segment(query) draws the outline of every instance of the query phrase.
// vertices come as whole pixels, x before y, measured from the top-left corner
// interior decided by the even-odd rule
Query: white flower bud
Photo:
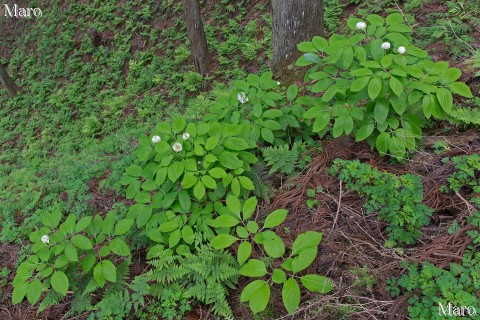
[[[365,22],[359,22],[356,24],[356,28],[360,30],[366,29],[367,26]]]
[[[190,134],[188,132],[184,132],[186,133],[183,133],[182,138],[184,140],[188,140],[190,138]]]
[[[49,242],[49,236],[47,235],[43,235],[41,238],[41,240],[43,243],[48,244]]]
[[[176,152],[178,152],[182,151],[183,148],[181,144],[177,142],[172,145],[172,149]]]
[[[153,136],[152,139],[152,143],[154,143],[154,144],[159,142],[161,141],[161,137],[159,136]]]
[[[277,83],[277,85],[280,85],[281,84],[278,80]]]
[[[381,48],[386,50],[390,49],[391,45],[389,42],[384,42],[383,44],[382,42]]]
[[[400,46],[397,51],[398,51],[399,54],[405,54],[406,52],[406,48],[402,46]]]

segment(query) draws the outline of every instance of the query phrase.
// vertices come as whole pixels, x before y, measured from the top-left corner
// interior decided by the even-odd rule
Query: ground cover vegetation
[[[304,81],[285,83],[270,73],[272,18],[268,1],[216,1],[201,3],[205,30],[213,61],[211,71],[203,78],[189,62],[190,52],[180,1],[168,0],[145,3],[101,1],[90,3],[52,1],[43,18],[23,24],[22,36],[9,40],[1,52],[23,93],[12,99],[0,88],[0,202],[0,256],[1,314],[7,318],[157,319],[216,318],[239,319],[279,319],[290,318],[341,319],[373,316],[384,319],[443,319],[437,304],[478,307],[478,278],[480,140],[478,129],[479,16],[474,1],[325,1],[325,34],[297,45],[303,54],[294,67],[306,70]]]

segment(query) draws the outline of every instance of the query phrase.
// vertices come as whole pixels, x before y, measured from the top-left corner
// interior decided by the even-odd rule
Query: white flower
[[[49,242],[49,236],[47,235],[43,235],[41,238],[41,240],[43,243],[48,244]]]
[[[406,52],[406,48],[402,46],[400,46],[397,51],[398,51],[399,54],[405,54]]]
[[[184,140],[188,140],[190,138],[190,134],[188,132],[184,132],[186,133],[183,133],[182,138]]]
[[[244,104],[249,101],[249,100],[245,93],[243,92],[237,94],[237,98],[240,102],[240,103]]]
[[[161,141],[161,137],[159,136],[153,136],[152,139],[152,143],[154,143],[154,144],[159,142]]]
[[[277,85],[280,85],[281,84],[278,80],[277,83]]]
[[[182,148],[182,144],[181,144],[177,142],[172,145],[172,149],[176,152],[178,152],[182,151],[183,147]]]
[[[391,45],[389,42],[384,42],[383,44],[382,42],[381,48],[386,50],[389,49],[390,49]]]
[[[364,22],[358,22],[357,24],[356,22],[356,27],[357,29],[362,30],[366,28],[366,23]]]

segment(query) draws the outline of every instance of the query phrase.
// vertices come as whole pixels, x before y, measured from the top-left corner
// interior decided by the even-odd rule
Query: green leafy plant
[[[324,189],[320,186],[315,189],[307,189],[307,196],[308,198],[306,202],[308,207],[308,208],[312,209],[319,204],[319,200],[315,198],[317,194],[322,192],[323,190]]]
[[[290,175],[294,170],[297,162],[300,155],[298,144],[294,144],[290,149],[288,145],[280,146],[275,146],[267,147],[262,149],[262,154],[264,159],[267,163],[270,168],[269,174],[276,173],[276,172],[285,174]]]
[[[409,244],[414,243],[415,239],[421,235],[420,228],[428,224],[429,219],[433,212],[433,210],[422,203],[423,199],[423,187],[419,177],[411,174],[399,176],[373,168],[369,164],[361,164],[359,160],[351,161],[340,159],[336,159],[330,170],[331,174],[336,175],[345,183],[345,187],[354,191],[365,197],[366,201],[364,205],[367,213],[378,212],[381,220],[389,223],[387,230],[389,239],[385,245],[389,247],[394,246],[397,242]]]
[[[189,212],[192,207],[192,198],[201,203],[219,200],[227,194],[239,196],[253,189],[253,183],[244,173],[250,170],[250,165],[257,161],[256,157],[246,150],[256,147],[255,143],[241,135],[243,127],[239,125],[200,122],[187,125],[183,118],[177,118],[172,125],[163,122],[157,126],[153,139],[159,139],[154,141],[146,136],[140,137],[140,148],[136,151],[141,165],[133,165],[127,168],[122,184],[128,185],[126,193],[127,199],[134,199],[138,203],[129,209],[129,217],[136,219],[137,227],[141,228],[148,222],[153,212],[170,208],[183,213]]]
[[[231,91],[224,95],[218,97],[216,101],[210,109],[210,113],[204,118],[210,121],[218,121],[230,123],[247,125],[251,127],[250,136],[251,140],[284,146],[286,138],[290,138],[299,140],[303,138],[308,140],[309,132],[303,131],[300,135],[291,133],[296,129],[300,130],[301,128],[299,120],[302,116],[304,111],[302,104],[308,98],[300,99],[296,99],[299,92],[298,86],[294,85],[290,86],[285,93],[281,91],[280,83],[272,79],[272,72],[265,72],[259,76],[252,74],[248,75],[245,80],[235,80]],[[275,108],[278,106],[283,106],[280,108]]]
[[[469,188],[472,198],[480,197],[480,181],[479,177],[480,171],[480,154],[472,154],[470,155],[453,157],[452,160],[455,166],[455,170],[447,179],[448,184],[441,187],[441,191],[447,192],[451,190],[458,192],[463,188]]]
[[[212,305],[212,312],[216,315],[233,319],[232,311],[227,301],[228,288],[235,288],[239,274],[238,264],[234,257],[228,252],[221,250],[214,250],[210,246],[198,244],[194,253],[187,253],[183,255],[176,255],[172,250],[160,245],[156,245],[150,248],[147,254],[148,262],[153,268],[145,274],[146,279],[155,283],[151,287],[152,294],[161,298],[164,310],[170,309],[166,314],[167,318],[181,317],[187,309],[181,302],[185,299],[193,299],[198,302]],[[167,305],[167,296],[171,297],[170,305]]]
[[[385,18],[373,14],[367,16],[366,23],[356,18],[350,18],[347,23],[354,34],[349,36],[334,34],[328,40],[317,36],[310,42],[303,42],[298,45],[299,50],[305,53],[296,63],[300,66],[314,65],[306,75],[306,80],[315,82],[310,89],[313,93],[323,92],[321,99],[316,100],[313,106],[304,113],[303,118],[313,120],[313,132],[322,132],[327,130],[332,119],[333,123],[332,135],[336,137],[353,133],[358,141],[366,140],[383,155],[388,153],[399,159],[404,158],[407,151],[414,151],[417,145],[417,141],[422,135],[422,128],[426,119],[434,118],[443,119],[455,109],[453,102],[453,93],[469,98],[473,97],[469,87],[461,82],[457,82],[462,72],[456,68],[449,68],[447,62],[442,61],[434,63],[427,53],[412,44],[411,28],[405,24],[403,16],[398,13],[392,13]]]
[[[322,238],[323,233],[308,231],[297,236],[288,255],[286,247],[282,239],[272,230],[280,225],[286,218],[288,211],[284,209],[278,209],[267,215],[261,228],[258,223],[250,219],[256,208],[257,200],[253,197],[247,200],[242,204],[237,198],[231,197],[226,199],[228,212],[214,220],[214,226],[234,228],[236,236],[231,235],[230,232],[220,233],[210,242],[214,248],[221,249],[227,248],[240,241],[237,251],[237,260],[241,266],[240,274],[247,277],[260,278],[269,276],[268,280],[255,280],[247,285],[243,290],[240,298],[240,302],[248,302],[251,310],[255,314],[265,309],[270,299],[271,285],[276,284],[282,284],[282,297],[284,305],[288,313],[295,313],[300,303],[300,287],[298,281],[308,290],[319,293],[326,293],[333,290],[333,282],[326,277],[314,274],[301,276],[297,274],[306,269],[315,259],[317,255],[317,248]],[[259,249],[267,255],[264,259],[251,258],[254,249]]]
[[[33,243],[31,248],[32,254],[18,268],[13,282],[14,290],[12,296],[12,303],[16,304],[21,302],[26,297],[31,304],[37,303],[44,291],[50,292],[55,291],[57,295],[66,296],[69,289],[76,286],[75,282],[70,281],[81,274],[86,275],[95,282],[95,288],[103,288],[107,283],[115,283],[117,279],[117,268],[114,263],[120,257],[127,257],[131,255],[129,247],[121,236],[129,231],[134,221],[130,219],[119,219],[115,212],[110,211],[104,219],[99,215],[77,218],[74,214],[70,214],[61,225],[62,215],[61,211],[57,210],[49,214],[44,214],[42,218],[43,227],[30,234],[30,239]]]

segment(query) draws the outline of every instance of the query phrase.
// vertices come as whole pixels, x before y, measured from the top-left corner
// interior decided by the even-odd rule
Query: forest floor
[[[193,119],[201,116],[213,91],[248,73],[258,73],[269,68],[271,15],[268,0],[244,1],[240,12],[235,1],[210,1],[202,9],[214,60],[212,70],[207,79],[198,79],[188,64],[188,52],[179,1],[149,1],[143,6],[124,0],[127,10],[109,0],[87,14],[84,4],[56,3],[62,14],[57,22],[0,21],[6,44],[0,48],[0,57],[7,61],[23,91],[16,102],[8,101],[4,91],[0,90],[0,160],[2,164],[0,171],[0,224],[0,319],[61,319],[70,306],[69,299],[38,314],[26,301],[14,306],[10,304],[14,272],[25,249],[27,234],[42,212],[58,207],[74,213],[87,212],[104,213],[131,205],[118,181],[125,168],[134,160],[130,152],[136,147],[136,137],[172,113],[183,113]],[[307,295],[295,319],[407,319],[408,296],[392,299],[386,288],[388,279],[400,276],[406,269],[399,263],[428,261],[439,267],[446,267],[452,262],[459,262],[471,241],[466,220],[474,206],[466,200],[468,191],[456,193],[439,191],[455,168],[442,158],[480,153],[480,129],[469,127],[461,128],[442,122],[425,131],[424,145],[410,158],[400,163],[381,157],[367,145],[346,137],[322,141],[322,149],[314,152],[310,166],[290,177],[271,177],[275,195],[264,206],[270,209],[285,208],[290,211],[281,237],[290,245],[296,235],[307,230],[321,231],[324,235],[317,258],[308,270],[329,277],[335,281],[335,293],[323,296]],[[424,203],[435,210],[429,225],[422,229],[423,237],[403,250],[385,248],[386,224],[378,220],[375,214],[366,215],[362,198],[353,192],[346,190],[339,179],[330,175],[327,170],[336,158],[360,160],[384,171],[400,175],[410,173],[421,177],[424,188]],[[480,49],[480,15],[476,12],[455,12],[443,1],[401,1],[401,10],[415,21],[413,28],[420,44],[430,53],[435,61],[444,60],[463,71],[462,79],[478,98],[480,79],[468,62],[472,55],[470,48]],[[355,1],[326,1],[326,28],[330,33],[340,30],[350,14],[376,13],[381,15],[398,8],[395,1],[372,1],[360,5]],[[240,290],[231,295],[231,303],[237,319],[252,319],[248,306],[239,303]],[[281,301],[281,292],[273,292],[272,319],[287,319]],[[200,307],[187,315],[189,319],[211,319],[208,307]],[[323,189],[315,196],[319,203],[313,209],[308,207],[306,189]],[[96,48],[90,44],[89,27],[99,29],[102,45]],[[141,270],[145,262],[144,252],[135,253],[137,269]],[[113,21],[111,16],[120,12],[134,15],[131,19]],[[455,101],[473,107],[480,107],[480,98],[467,101]],[[447,231],[455,220],[459,228],[453,235]],[[448,23],[437,20],[445,15],[449,17]],[[127,24],[139,21],[139,26],[132,28]],[[438,141],[447,146],[439,152]],[[84,315],[74,319],[88,318]]]

